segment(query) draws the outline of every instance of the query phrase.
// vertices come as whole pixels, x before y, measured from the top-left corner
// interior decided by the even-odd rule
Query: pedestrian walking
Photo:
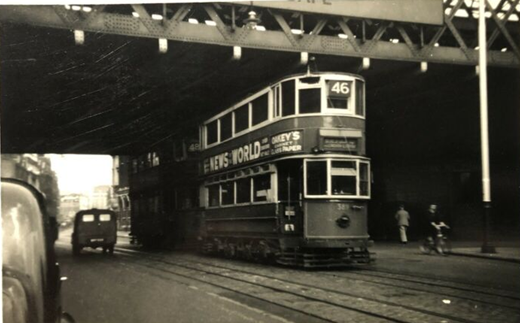
[[[400,240],[402,244],[407,244],[408,240],[407,239],[407,230],[409,226],[410,217],[409,213],[405,210],[404,205],[400,205],[398,210],[395,215],[395,219],[397,220],[397,224],[399,229],[400,236]]]

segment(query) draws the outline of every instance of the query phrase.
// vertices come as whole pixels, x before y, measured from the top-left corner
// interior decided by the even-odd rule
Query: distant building
[[[3,178],[12,178],[21,180],[30,184],[39,190],[45,195],[47,211],[51,217],[55,218],[59,216],[60,198],[57,177],[51,166],[50,158],[44,156],[39,154],[1,154],[1,174]]]
[[[109,185],[101,185],[93,188],[93,189],[90,196],[90,208],[105,209],[109,208],[110,202],[111,190],[111,186]]]
[[[60,215],[61,213],[62,220],[69,220],[73,219],[76,213],[80,210],[89,209],[90,207],[90,201],[89,197],[82,194],[69,194],[61,196]]]

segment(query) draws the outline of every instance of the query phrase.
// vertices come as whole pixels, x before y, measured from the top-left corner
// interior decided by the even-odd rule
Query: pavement
[[[496,252],[494,253],[481,253],[482,242],[476,241],[452,241],[452,250],[450,254],[452,256],[470,257],[487,259],[501,261],[520,263],[520,234],[518,239],[508,239],[507,241],[491,242],[488,244],[494,247]],[[401,255],[404,249],[412,253],[418,253],[420,242],[416,241],[410,241],[407,245],[403,245],[398,242],[390,241],[375,241],[370,249],[371,253],[390,253],[399,251]],[[122,231],[118,231],[118,238],[123,238],[118,240],[118,243],[125,241],[129,242],[129,236],[128,232]]]
[[[503,241],[497,242],[492,242],[487,245],[493,246],[496,252],[494,253],[484,253],[481,251],[482,247],[482,242],[474,241],[452,241],[452,250],[450,254],[452,256],[470,257],[487,259],[501,261],[520,263],[520,239],[518,240]],[[382,241],[375,241],[373,246],[369,250],[375,254],[380,253],[391,253],[398,250],[401,254],[404,249],[414,253],[418,253],[420,243],[416,241],[410,241],[407,245],[403,245],[398,242]]]

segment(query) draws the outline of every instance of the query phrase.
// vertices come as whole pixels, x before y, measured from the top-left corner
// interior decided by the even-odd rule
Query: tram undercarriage
[[[230,238],[213,238],[209,239],[205,239],[201,246],[203,254],[212,255],[223,255],[228,258],[252,260],[262,262],[277,263],[282,265],[309,268],[324,268],[343,267],[353,265],[367,264],[371,262],[370,254],[367,248],[367,241],[349,242],[350,247],[325,248],[323,247],[294,247],[288,246],[282,241],[275,239],[252,239]]]

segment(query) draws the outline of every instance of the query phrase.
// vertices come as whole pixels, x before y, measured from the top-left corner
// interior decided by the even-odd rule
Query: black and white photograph
[[[520,323],[520,0],[290,0],[284,1],[0,0],[0,119],[2,250],[2,323],[387,323]]]

